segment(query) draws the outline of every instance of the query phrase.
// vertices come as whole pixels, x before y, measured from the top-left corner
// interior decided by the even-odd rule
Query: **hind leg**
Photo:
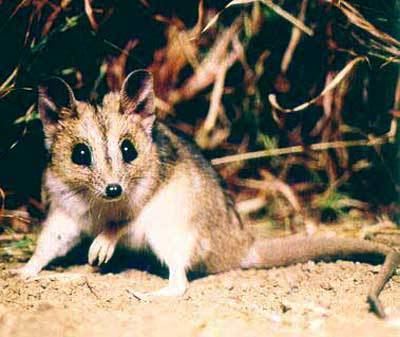
[[[179,297],[183,296],[188,288],[188,281],[186,275],[185,269],[179,266],[173,266],[169,268],[169,274],[168,285],[160,289],[153,291],[144,293],[135,291],[130,291],[133,296],[141,300],[149,300],[155,297]]]
[[[185,269],[183,266],[177,265],[169,266],[169,274],[168,285],[165,287],[150,293],[151,296],[162,296],[179,297],[184,295],[188,287],[188,282]]]
[[[169,270],[169,274],[168,285],[155,291],[144,294],[142,293],[135,293],[133,294],[142,299],[146,299],[159,296],[169,296],[176,297],[183,296],[188,288],[188,282],[186,272],[190,267],[191,259],[193,254],[194,238],[190,232],[179,232],[175,231],[170,234],[168,231],[161,235],[149,236],[149,240],[150,246],[159,259],[165,263]]]

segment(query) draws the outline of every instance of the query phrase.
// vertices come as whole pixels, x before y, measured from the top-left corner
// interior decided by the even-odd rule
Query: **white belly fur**
[[[146,205],[130,228],[129,233],[131,242],[142,245],[147,243],[160,260],[169,266],[174,265],[178,265],[183,266],[187,270],[190,266],[190,262],[193,252],[196,234],[195,226],[191,223],[191,211],[194,206],[194,197],[192,192],[193,188],[191,185],[194,180],[182,175],[179,177],[171,177],[170,182],[161,188]]]

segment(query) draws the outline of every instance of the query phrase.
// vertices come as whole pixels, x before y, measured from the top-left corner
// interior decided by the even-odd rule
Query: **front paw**
[[[26,265],[20,268],[11,269],[10,271],[9,271],[11,275],[16,276],[22,279],[26,280],[31,279],[37,277],[40,270],[39,270],[33,266],[26,264]]]
[[[100,233],[95,239],[91,245],[89,251],[88,258],[89,264],[94,265],[97,259],[97,265],[101,265],[103,263],[107,263],[111,258],[114,252],[117,242],[116,238],[111,237],[104,233]]]

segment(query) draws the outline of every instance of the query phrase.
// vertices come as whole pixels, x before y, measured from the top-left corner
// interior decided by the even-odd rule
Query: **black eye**
[[[127,139],[125,139],[122,143],[120,147],[122,154],[123,160],[127,163],[129,163],[133,161],[137,156],[137,152],[132,143],[132,142]]]
[[[78,165],[86,166],[90,166],[92,161],[91,154],[91,152],[88,146],[82,143],[81,143],[74,145],[72,152],[72,157],[71,155],[72,162]]]

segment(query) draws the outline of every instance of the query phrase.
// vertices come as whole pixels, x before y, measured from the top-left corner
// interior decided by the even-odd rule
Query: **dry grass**
[[[307,0],[273,2],[269,0],[232,0],[223,9],[206,7],[203,1],[197,2],[197,10],[190,14],[173,14],[183,6],[165,5],[155,6],[149,0],[130,4],[101,4],[88,0],[78,4],[68,0],[42,1],[21,1],[7,7],[8,14],[3,27],[24,23],[24,36],[15,36],[23,47],[15,56],[15,64],[4,72],[0,86],[0,99],[7,106],[0,113],[7,113],[8,100],[23,89],[28,90],[14,119],[18,122],[11,140],[5,141],[0,153],[9,153],[24,145],[24,139],[34,128],[35,111],[34,98],[28,95],[39,79],[54,74],[63,76],[80,92],[95,100],[108,90],[118,90],[126,74],[134,68],[145,66],[154,73],[159,117],[192,137],[205,152],[227,182],[242,211],[256,217],[271,216],[289,223],[298,212],[308,217],[319,217],[326,208],[340,215],[343,209],[371,210],[371,205],[380,208],[380,197],[359,188],[376,174],[375,167],[387,174],[382,178],[387,186],[398,188],[392,167],[393,152],[387,144],[395,142],[397,105],[381,107],[390,90],[380,87],[382,99],[375,99],[375,105],[369,111],[371,83],[400,59],[400,42],[365,18],[362,7],[347,1],[312,2]],[[60,51],[55,47],[57,39],[65,39]],[[52,60],[53,64],[39,64],[42,57]],[[86,60],[83,53],[72,53],[82,47],[89,56]],[[395,86],[394,80],[388,80],[387,88]],[[394,109],[393,116],[386,116],[390,108]],[[18,158],[14,165],[21,165],[23,158]],[[400,98],[400,85],[394,93]],[[7,35],[7,29],[2,29],[0,36]],[[383,120],[379,127],[368,127]],[[127,22],[133,22],[129,27],[123,26]],[[7,5],[0,2],[0,10]],[[0,184],[7,185],[7,181],[0,180]]]

